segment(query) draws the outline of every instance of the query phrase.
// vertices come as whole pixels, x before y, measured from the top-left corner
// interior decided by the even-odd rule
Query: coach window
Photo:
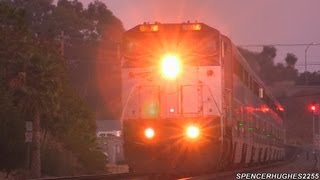
[[[244,82],[247,87],[249,87],[249,80],[248,77],[249,79],[248,72],[247,70],[244,70]]]
[[[250,113],[250,123],[251,121],[249,129],[250,131],[250,135],[253,140],[254,136],[254,126],[255,118],[253,114],[254,113]]]
[[[246,137],[246,129],[248,121],[247,116],[247,112],[244,107],[240,108],[242,109],[243,118],[242,122],[242,126],[240,127],[242,127],[242,131],[243,137]]]
[[[253,83],[253,93],[257,96],[259,96],[259,88],[258,84],[254,79],[252,83]]]
[[[256,142],[257,133],[258,129],[257,121],[257,118],[254,114],[253,116],[253,126],[252,124],[253,132],[253,137]]]
[[[280,110],[278,110],[278,113],[279,117],[284,118],[284,112]]]
[[[221,57],[224,58],[226,56],[227,50],[227,46],[228,46],[226,42],[223,41],[222,44],[222,48],[223,48],[221,53]]]
[[[278,110],[277,106],[276,106],[274,101],[272,99],[272,103],[271,107],[272,105],[272,110],[276,113],[278,114]]]
[[[237,57],[233,57],[234,67],[233,65],[234,69],[234,74],[238,76],[239,80],[241,76],[240,77],[241,73],[241,69],[239,61],[235,58]]]
[[[273,128],[272,133],[272,137],[275,142],[277,135],[276,131],[276,127],[275,126],[271,127]]]
[[[234,128],[236,132],[235,134],[236,134],[238,138],[240,134],[239,124],[240,122],[240,112],[238,103],[235,101],[234,102],[233,116],[234,118]]]
[[[271,109],[271,105],[272,103],[270,98],[266,93],[265,95],[266,99],[265,97],[265,102],[269,108],[270,109]]]
[[[232,56],[233,64],[233,73],[236,74],[237,74],[237,63],[238,63],[234,56]]]
[[[263,88],[264,87],[260,87],[259,85],[259,98],[263,99],[264,97],[264,93],[265,95],[264,91],[265,92]]]
[[[240,64],[239,67],[239,72],[240,70],[239,74],[240,72],[239,76],[242,82],[244,82],[244,69],[241,63],[238,64]]]
[[[269,105],[269,98],[267,94],[266,95],[265,91],[263,91],[263,100],[266,105]]]
[[[235,127],[236,131],[237,138],[238,137],[240,137],[240,121],[238,120],[237,119]]]
[[[260,144],[261,140],[260,140],[261,126],[261,122],[260,118],[257,118],[257,124],[256,125],[257,129],[256,127],[257,131],[256,129],[257,140]]]

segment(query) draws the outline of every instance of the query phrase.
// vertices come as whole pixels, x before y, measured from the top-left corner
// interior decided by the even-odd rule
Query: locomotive
[[[273,161],[280,160],[284,157],[284,136],[283,107],[272,95],[263,82],[256,74],[228,37],[222,34],[217,30],[203,23],[145,23],[136,26],[124,33],[121,51],[121,61],[122,95],[123,111],[121,116],[123,132],[125,158],[132,172],[157,173],[173,173],[210,172],[228,167],[247,166]]]

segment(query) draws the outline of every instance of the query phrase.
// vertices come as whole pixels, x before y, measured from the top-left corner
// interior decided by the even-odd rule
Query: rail
[[[49,177],[45,178],[31,179],[32,180],[68,180],[97,180],[101,179],[116,180],[130,179],[135,178],[139,178],[148,177],[148,175],[144,174],[140,174],[124,173],[120,173],[118,174],[109,174],[91,175],[71,176],[59,177]]]
[[[224,177],[232,175],[239,172],[252,172],[261,170],[272,167],[279,167],[288,164],[292,163],[296,158],[297,156],[301,151],[301,149],[297,147],[296,148],[292,154],[284,160],[280,161],[277,161],[272,163],[268,163],[257,166],[253,166],[244,168],[229,170],[213,173],[202,175],[197,175],[190,177],[186,177],[180,178],[177,180],[193,180],[218,179],[224,179]]]

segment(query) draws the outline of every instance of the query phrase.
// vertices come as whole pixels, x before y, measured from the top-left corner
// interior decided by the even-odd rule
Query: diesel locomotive
[[[283,117],[284,109],[253,70],[229,38],[222,34],[218,30],[203,23],[188,23],[146,23],[135,26],[124,33],[121,49],[122,103],[123,103],[122,122],[125,158],[133,172],[170,173],[209,172],[220,169],[235,166],[249,166],[272,161],[281,160],[284,156],[284,126]]]

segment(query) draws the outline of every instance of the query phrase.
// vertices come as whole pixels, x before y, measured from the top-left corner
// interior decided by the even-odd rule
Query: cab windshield
[[[204,66],[215,65],[219,65],[219,43],[217,36],[209,35],[197,32],[187,33],[177,35],[174,34],[166,35],[158,33],[151,33],[138,33],[134,35],[128,36],[124,39],[122,50],[123,58],[123,66],[128,67],[147,67],[157,65],[158,60],[166,53],[171,52],[177,53],[183,60],[183,63],[189,65]]]

